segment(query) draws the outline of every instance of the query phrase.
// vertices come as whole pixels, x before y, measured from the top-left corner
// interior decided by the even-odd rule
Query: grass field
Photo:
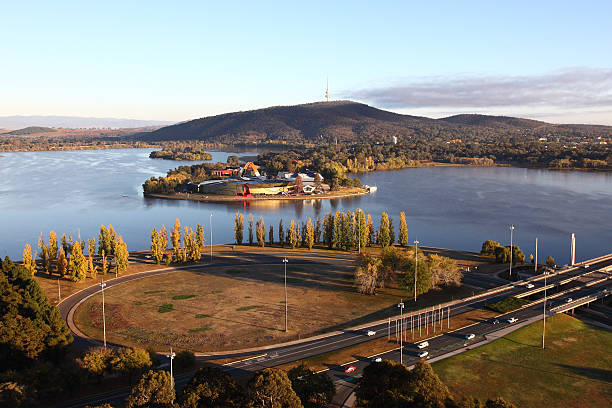
[[[105,290],[107,335],[109,341],[127,345],[138,345],[162,349],[170,346],[197,351],[215,351],[256,347],[300,338],[394,316],[398,300],[408,295],[402,288],[384,288],[375,296],[358,294],[353,284],[353,268],[350,264],[338,265],[331,263],[304,266],[294,265],[287,268],[289,332],[284,333],[284,292],[282,267],[258,266],[230,267],[215,269],[205,268],[200,271],[179,271],[122,284]],[[82,304],[75,314],[75,321],[80,330],[91,337],[101,338],[101,297],[94,296]],[[436,304],[444,300],[466,296],[472,293],[471,288],[453,287],[443,291],[433,291],[420,297],[417,307]]]
[[[434,370],[456,396],[471,395],[483,399],[500,396],[521,407],[539,408],[572,407],[588,408],[609,407],[612,400],[612,332],[589,325],[567,315],[557,315],[547,320],[546,331],[546,348],[542,350],[541,342],[542,324],[537,322],[489,344],[434,364]]]

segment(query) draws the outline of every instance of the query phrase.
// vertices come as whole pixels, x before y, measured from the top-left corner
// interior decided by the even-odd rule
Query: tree
[[[274,226],[270,225],[269,230],[269,244],[270,246],[274,244],[274,234],[273,227]]]
[[[354,406],[359,408],[390,407],[410,407],[411,405],[405,403],[401,405],[397,403],[408,396],[412,396],[411,375],[409,370],[402,364],[386,360],[381,362],[371,364],[365,367],[362,378],[361,378],[355,391],[357,399]],[[408,402],[413,402],[411,397]]]
[[[425,403],[424,406],[435,408],[445,408],[447,402],[451,401],[451,394],[447,387],[434,372],[430,365],[423,360],[419,360],[415,365],[411,373],[411,384],[414,388],[414,392],[421,395]]]
[[[398,243],[402,246],[404,246],[404,247],[408,245],[408,232],[406,220],[404,212],[400,212],[400,227]]]
[[[62,234],[61,237],[61,244],[66,256],[69,257],[72,244],[72,237],[70,237],[70,244],[68,241],[66,237],[66,234]]]
[[[121,235],[119,235],[116,240],[114,250],[115,256],[115,260],[117,267],[117,272],[122,273],[126,271],[129,264],[129,253],[127,249],[127,244],[123,240]]]
[[[95,238],[92,238],[87,241],[87,248],[88,256],[92,257],[95,255],[96,249]]]
[[[39,254],[43,268],[43,269],[47,274],[51,274],[51,263],[50,263],[48,247],[45,244],[41,234],[38,241]]]
[[[202,225],[198,223],[196,226],[196,232],[195,243],[198,249],[198,252],[201,253],[201,252],[205,247],[205,243],[204,230]],[[198,261],[200,258],[200,256],[198,256]]]
[[[546,259],[546,265],[550,267],[554,267],[555,265],[555,260],[552,256],[548,256]]]
[[[50,231],[49,233],[49,237],[48,254],[49,260],[52,264],[57,258],[58,254],[58,244],[57,235],[54,231]]]
[[[517,408],[512,404],[508,402],[501,398],[498,398],[494,400],[491,399],[487,400],[485,404],[485,408]]]
[[[164,257],[167,246],[167,235],[165,231],[165,225],[162,230],[158,232],[155,227],[151,233],[151,249],[153,258],[157,264],[161,264]]]
[[[182,408],[242,408],[248,406],[246,397],[242,389],[230,375],[215,367],[203,367],[197,371],[178,397],[179,406]]]
[[[260,219],[256,224],[256,236],[258,244],[261,248],[265,246],[265,233],[266,231],[263,217],[260,217]]]
[[[329,250],[333,247],[334,239],[333,241],[334,225],[334,218],[331,213],[327,213],[323,220],[323,243],[328,246]]]
[[[293,389],[301,401],[302,405],[306,408],[315,408],[327,406],[332,400],[336,392],[336,388],[333,382],[326,373],[316,373],[302,363],[292,368],[287,374]]]
[[[462,276],[462,274],[459,269],[455,260],[435,254],[428,255],[428,262],[432,283],[432,287],[435,288],[442,286],[454,285],[459,286]]]
[[[278,229],[279,243],[282,248],[284,245],[284,238],[285,238],[283,226],[283,220],[281,219],[280,218],[279,225]]]
[[[177,353],[175,359],[174,363],[177,367],[182,369],[191,367],[195,365],[196,359],[195,361],[195,356],[193,352],[186,350]]]
[[[315,223],[314,236],[314,243],[317,244],[320,242],[322,230],[321,220],[319,216],[317,216],[316,219]]]
[[[495,248],[495,257],[497,263],[506,263],[510,262],[510,246],[502,247],[500,246]],[[521,249],[517,246],[513,244],[512,251],[512,257],[513,263],[520,263],[524,262],[525,258],[524,254]]]
[[[343,214],[337,210],[333,218],[333,228],[332,247],[338,249],[342,248],[343,236],[343,227],[342,229]]]
[[[295,180],[294,188],[294,192],[295,194],[299,194],[303,192],[303,184],[302,177],[298,174]]]
[[[108,229],[105,225],[101,225],[101,226],[98,238],[98,253],[100,256],[103,250],[106,255],[113,255],[113,243],[116,238],[116,234],[112,226],[109,223]]]
[[[419,295],[427,292],[431,289],[432,283],[432,279],[427,260],[424,254],[419,249],[417,256],[417,295]],[[415,262],[414,247],[407,249],[407,261],[401,281],[402,286],[406,288],[410,293],[414,293],[414,282]]]
[[[382,212],[381,216],[379,236],[379,243],[383,248],[390,245],[391,241],[389,226],[389,220],[387,212]]]
[[[152,363],[149,354],[145,349],[137,348],[120,348],[112,358],[110,364],[113,370],[120,373],[128,374],[131,385],[133,374],[137,372],[151,367]]]
[[[170,237],[173,250],[173,258],[175,262],[179,262],[181,258],[181,226],[180,222],[178,218],[176,218],[174,227],[171,231]]]
[[[25,269],[29,271],[32,276],[33,276],[36,270],[36,267],[35,262],[32,256],[31,247],[29,244],[25,244],[22,262]]]
[[[247,385],[248,393],[249,397],[254,408],[300,408],[302,405],[299,398],[291,387],[291,382],[284,371],[277,369],[268,368],[263,370],[256,372]]]
[[[169,372],[162,370],[155,371],[151,370],[144,374],[136,385],[132,389],[127,401],[127,408],[172,408],[175,397],[175,392],[172,379]]]
[[[496,252],[496,248],[501,247],[501,246],[498,242],[490,240],[487,240],[483,242],[481,250],[481,255],[486,256],[495,256]]]
[[[392,218],[389,218],[389,245],[393,245],[395,241],[395,232]]]
[[[94,263],[93,262],[93,257],[94,256],[90,255],[88,257],[88,270],[91,278],[94,279],[96,278],[97,274],[97,269]]]
[[[376,241],[374,237],[374,227],[372,219],[370,214],[368,214],[367,217],[367,237],[368,237],[367,241],[367,245],[370,246]]]
[[[60,248],[58,257],[56,261],[56,268],[58,275],[62,277],[66,275],[68,262],[67,262],[65,254],[63,248]]]
[[[382,263],[380,259],[371,256],[367,254],[362,254],[359,258],[359,264],[355,271],[355,281],[359,292],[368,295],[374,295],[381,280],[381,271]]]
[[[252,245],[253,243],[253,218],[252,214],[249,214],[248,222],[249,224],[248,229],[249,235],[248,237],[249,245]]]
[[[319,173],[316,173],[314,179],[314,181],[316,189],[320,189],[323,183],[323,179]]]
[[[353,215],[350,210],[346,210],[348,211],[342,215],[342,222],[341,241],[341,245],[342,249],[347,250],[347,251],[352,249],[353,233]]]
[[[287,241],[288,243],[291,247],[293,250],[298,244],[299,240],[299,236],[296,229],[296,225],[294,221],[295,220],[291,220],[289,230],[288,228],[287,235]]]
[[[74,281],[79,281],[86,278],[86,273],[88,268],[87,261],[82,252],[81,245],[79,241],[75,241],[72,245],[71,254],[69,263],[70,269],[69,271],[70,279]]]
[[[100,382],[102,378],[110,372],[111,368],[111,361],[114,356],[114,351],[110,348],[98,347],[89,349],[82,358],[78,361],[81,368],[85,370],[90,375]]]
[[[305,238],[306,242],[306,246],[307,246],[309,250],[311,250],[314,244],[314,229],[312,223],[311,218],[308,218],[306,226]]]
[[[243,241],[243,240],[244,218],[242,214],[236,212],[235,216],[234,235],[236,244],[241,245]]]

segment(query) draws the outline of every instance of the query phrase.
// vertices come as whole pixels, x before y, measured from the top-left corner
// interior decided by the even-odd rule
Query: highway
[[[263,350],[254,350],[247,352],[227,352],[225,356],[245,356],[243,361],[223,366],[231,374],[238,375],[301,360],[387,336],[389,331],[395,335],[395,323],[389,327],[387,320],[374,323],[288,344],[268,347]],[[594,262],[588,261],[589,267],[577,266],[546,276],[546,286],[550,300],[548,304],[552,308],[564,304],[566,298],[581,299],[609,287],[612,281],[610,272],[601,272],[612,267],[612,256]],[[478,323],[466,328],[433,337],[429,341],[429,358],[466,348],[465,334],[473,333],[475,338],[467,342],[467,347],[485,341],[487,336],[499,330],[505,330],[534,318],[542,314],[543,304],[539,302],[533,305],[509,314],[518,319],[516,323],[507,323],[504,316],[499,318],[500,323],[494,324],[490,321]],[[512,296],[528,296],[535,301],[543,295],[544,277],[539,275],[525,281],[504,285],[475,296],[441,305],[444,319],[458,315]],[[345,374],[343,366],[331,368],[328,372],[336,384],[339,392],[335,401],[343,401],[350,393],[363,368],[370,363],[370,359],[363,358],[354,363],[356,370],[349,375]],[[252,263],[255,258],[258,264],[278,264],[284,256],[296,257],[295,253],[278,253],[272,256],[268,254],[255,254],[237,259],[219,255],[213,261],[213,266],[238,266]],[[105,402],[116,404],[123,401],[130,389],[122,389],[61,405],[63,407],[74,407]],[[84,299],[99,292],[99,287],[92,287],[71,296],[59,305],[62,314],[72,329],[71,314]],[[136,279],[182,269],[199,270],[209,266],[192,266],[149,272],[145,274],[124,276],[108,282],[108,287]],[[404,361],[408,366],[416,361],[416,347],[408,341],[404,349]],[[404,327],[410,327],[411,312],[414,316],[421,315],[423,323],[425,314],[431,315],[431,309],[403,313],[407,323]],[[381,354],[382,359],[399,360],[399,350]],[[91,340],[74,336],[80,347],[87,347],[93,344]],[[293,264],[317,264],[317,259],[294,259]],[[331,253],[333,260],[352,261],[352,257]],[[178,389],[188,381],[189,376],[177,377],[176,382]],[[208,360],[211,356],[199,355],[198,360]],[[374,336],[366,336],[369,330],[377,332]],[[411,336],[408,329],[405,340],[410,340]],[[393,313],[392,319],[400,317]],[[222,358],[218,354],[213,358]],[[448,324],[442,320],[441,325]],[[528,284],[534,285],[529,289]]]

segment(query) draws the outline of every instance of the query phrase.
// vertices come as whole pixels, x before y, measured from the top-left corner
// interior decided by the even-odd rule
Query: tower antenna
[[[329,102],[330,98],[329,87],[329,80],[327,76],[326,94],[325,92],[326,101]]]

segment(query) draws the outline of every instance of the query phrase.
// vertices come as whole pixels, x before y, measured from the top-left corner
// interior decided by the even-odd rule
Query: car
[[[424,342],[420,342],[417,346],[418,349],[422,349],[428,347],[429,345],[428,341],[422,341]]]
[[[356,366],[350,366],[348,367],[343,371],[348,374],[354,372],[356,370]]]
[[[590,267],[590,265],[588,264],[584,264],[583,267],[584,268],[586,269]]]
[[[428,356],[429,355],[428,351],[422,351],[417,354],[417,357],[422,358],[424,358]]]
[[[466,340],[470,340],[475,338],[475,334],[471,333],[469,335],[468,333],[465,337]]]
[[[531,283],[530,283],[526,285],[526,288],[530,289],[535,287],[535,285]]]
[[[513,323],[518,321],[518,319],[514,317],[512,317],[508,319],[507,320],[508,323]]]
[[[377,358],[373,358],[372,361],[373,362],[377,363],[382,362],[382,358],[380,357],[375,357]]]
[[[376,333],[376,331],[370,330],[368,330],[366,334],[368,335],[366,336],[374,336]]]
[[[565,303],[569,303],[573,301],[573,300],[570,296],[570,298],[565,299]]]
[[[494,319],[492,322],[493,325],[499,324],[500,323],[499,319]]]

